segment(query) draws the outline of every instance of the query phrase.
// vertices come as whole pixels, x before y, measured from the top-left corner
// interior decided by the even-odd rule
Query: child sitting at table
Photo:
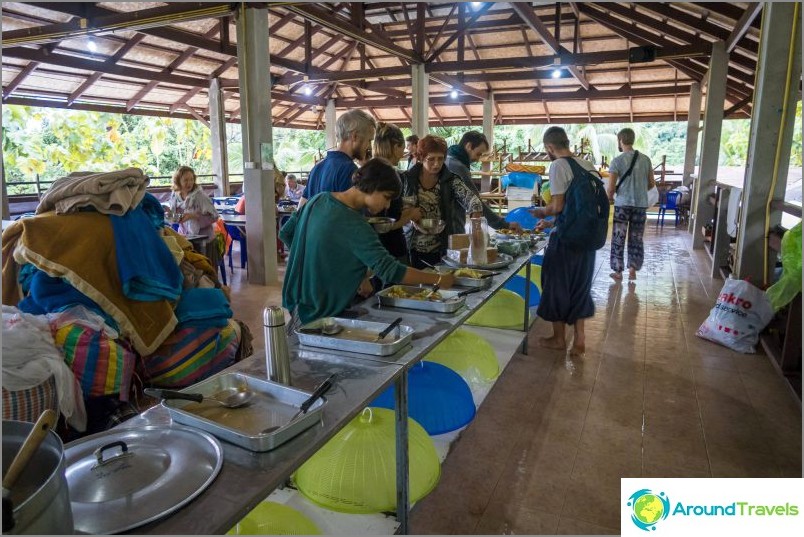
[[[278,203],[285,193],[285,174],[276,168],[274,171],[275,191],[275,202]],[[235,206],[235,211],[239,214],[244,215],[246,214],[245,199],[245,193],[240,198]]]

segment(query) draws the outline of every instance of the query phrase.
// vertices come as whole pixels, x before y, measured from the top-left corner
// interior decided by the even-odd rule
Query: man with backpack
[[[542,265],[542,293],[537,315],[553,324],[553,336],[540,339],[543,347],[566,350],[565,329],[568,324],[574,326],[574,338],[570,353],[579,356],[585,352],[584,319],[594,316],[594,304],[591,294],[596,250],[604,246],[608,229],[609,203],[605,187],[591,162],[575,157],[572,152],[566,132],[561,127],[550,127],[544,133],[543,144],[552,162],[549,172],[552,198],[547,206],[533,209],[530,214],[538,218],[556,216],[555,229],[551,234]]]
[[[648,206],[648,191],[655,186],[655,181],[652,164],[648,157],[634,150],[635,134],[631,128],[624,128],[617,134],[618,148],[622,153],[613,159],[610,166],[610,182],[608,186],[609,197],[614,203],[614,214],[610,260],[612,272],[610,276],[617,281],[621,280],[624,267],[624,252],[627,238],[629,280],[635,280],[637,271],[641,269],[644,258],[643,234],[646,221],[646,210]]]

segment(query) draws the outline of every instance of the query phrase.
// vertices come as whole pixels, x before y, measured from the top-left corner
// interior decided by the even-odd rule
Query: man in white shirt
[[[591,294],[591,287],[594,273],[595,251],[578,250],[572,249],[561,243],[557,234],[553,231],[546,249],[542,267],[542,293],[537,315],[553,324],[553,336],[541,339],[542,346],[565,351],[567,347],[565,336],[566,325],[574,325],[574,338],[570,353],[581,357],[585,351],[584,319],[594,316],[594,304]],[[560,215],[564,208],[565,194],[573,178],[572,167],[566,158],[572,158],[585,170],[596,171],[591,162],[573,156],[566,132],[561,127],[550,127],[545,132],[543,138],[544,147],[552,162],[549,173],[552,196],[549,205],[531,210],[531,214],[538,218]]]

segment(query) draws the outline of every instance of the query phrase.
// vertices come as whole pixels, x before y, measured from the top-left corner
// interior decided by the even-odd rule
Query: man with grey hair
[[[641,269],[644,258],[643,233],[647,217],[646,212],[648,205],[648,191],[655,186],[655,179],[651,160],[647,156],[634,150],[635,132],[629,128],[624,128],[617,133],[618,147],[622,154],[614,158],[610,165],[610,181],[608,187],[609,198],[614,202],[614,213],[610,259],[611,272],[610,277],[616,281],[621,281],[624,267],[624,251],[627,243],[629,279],[635,281],[637,271]]]
[[[353,160],[365,161],[375,134],[376,126],[376,121],[364,111],[356,109],[343,114],[336,120],[336,149],[327,152],[327,156],[316,164],[309,174],[307,183],[299,203],[299,209],[309,199],[323,191],[340,192],[348,190],[352,185],[352,174],[358,169]]]
[[[570,353],[581,357],[585,351],[584,320],[594,315],[594,304],[591,294],[596,252],[574,248],[560,240],[558,233],[552,232],[543,259],[541,276],[542,284],[542,294],[536,315],[552,323],[553,335],[539,340],[543,347],[566,351],[565,329],[567,324],[574,326],[574,338]],[[594,164],[586,160],[578,158],[572,153],[565,129],[558,127],[550,127],[544,132],[543,139],[545,150],[552,162],[549,171],[552,198],[547,206],[535,208],[530,211],[533,216],[543,219],[549,216],[556,216],[557,227],[561,227],[561,214],[565,208],[565,198],[572,182],[583,180],[582,174],[595,171]],[[542,228],[544,219],[536,227]]]

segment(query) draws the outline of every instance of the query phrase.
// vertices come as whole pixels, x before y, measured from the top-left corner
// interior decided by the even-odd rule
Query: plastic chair
[[[664,224],[664,218],[667,211],[670,210],[674,211],[675,215],[675,223],[677,227],[679,223],[679,212],[678,201],[681,197],[681,193],[677,191],[668,191],[665,195],[665,202],[660,203],[657,221],[657,228],[661,222],[662,228]]]
[[[241,268],[246,268],[248,256],[247,255],[247,243],[245,234],[242,233],[239,227],[228,224],[227,223],[225,226],[232,240],[227,253],[229,262],[229,267],[233,272],[233,263],[232,250],[234,241],[238,241],[240,245],[240,256]]]

